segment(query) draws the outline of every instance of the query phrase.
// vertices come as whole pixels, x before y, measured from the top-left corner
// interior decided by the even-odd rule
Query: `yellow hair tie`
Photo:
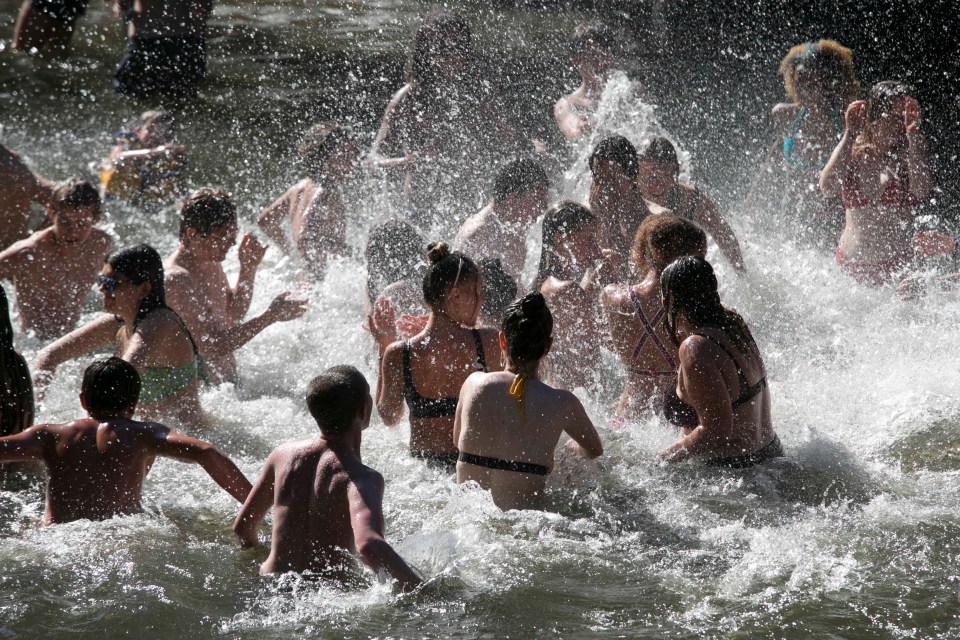
[[[528,381],[528,375],[524,373],[519,373],[515,378],[511,385],[509,392],[510,396],[516,399],[518,410],[522,425],[526,425],[526,415],[524,401],[525,386]]]

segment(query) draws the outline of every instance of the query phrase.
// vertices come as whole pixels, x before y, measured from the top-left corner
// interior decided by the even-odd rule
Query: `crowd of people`
[[[99,225],[101,190],[77,177],[55,184],[31,172],[13,152],[2,147],[4,244],[0,273],[14,288],[20,327],[45,343],[30,367],[17,352],[5,295],[0,298],[0,361],[3,365],[1,461],[41,460],[49,477],[44,524],[137,512],[149,461],[159,454],[198,464],[242,505],[233,527],[244,545],[259,544],[258,524],[273,507],[271,550],[262,572],[320,571],[333,576],[349,573],[349,552],[411,589],[422,580],[383,538],[383,477],[360,461],[361,436],[375,410],[386,427],[409,423],[411,455],[489,491],[502,509],[540,509],[562,434],[569,452],[590,459],[604,454],[601,437],[574,391],[592,392],[607,349],[622,364],[623,390],[616,410],[617,428],[657,415],[677,426],[678,440],[657,455],[668,464],[692,458],[714,466],[742,469],[785,455],[772,421],[772,400],[761,351],[744,318],[723,304],[715,271],[706,259],[710,238],[737,274],[748,268],[733,229],[706,193],[681,179],[677,148],[664,136],[650,136],[637,145],[621,135],[600,136],[591,148],[589,202],[549,201],[558,180],[555,165],[535,139],[518,140],[489,176],[491,201],[473,215],[451,206],[449,172],[483,153],[468,142],[484,117],[497,118],[497,100],[481,101],[460,81],[471,41],[468,23],[453,13],[423,17],[413,40],[405,84],[387,105],[379,132],[364,160],[354,131],[335,122],[311,126],[298,150],[303,178],[262,211],[256,223],[270,241],[299,260],[305,278],[323,279],[330,256],[349,252],[344,236],[351,213],[342,193],[360,167],[389,177],[404,215],[371,228],[365,253],[369,310],[364,322],[379,362],[375,386],[351,365],[333,367],[309,382],[304,403],[321,431],[317,438],[279,445],[252,486],[232,462],[208,443],[171,431],[162,421],[199,434],[206,420],[200,397],[201,385],[237,381],[235,352],[269,325],[302,317],[308,300],[282,292],[260,316],[247,317],[264,246],[251,232],[239,239],[236,202],[221,190],[207,186],[190,192],[180,204],[179,244],[166,259],[145,243],[117,247]],[[835,251],[835,261],[857,281],[871,286],[897,282],[914,256],[913,216],[931,190],[916,99],[908,84],[880,81],[862,96],[849,49],[825,40],[792,48],[780,67],[790,102],[772,109],[778,134],[745,206],[756,208],[764,197],[795,213],[803,241]],[[142,205],[149,199],[182,197],[185,147],[176,141],[170,114],[155,110],[144,113],[137,131],[119,137],[101,176],[104,195]],[[584,139],[597,129],[595,109],[613,64],[610,36],[603,26],[585,25],[574,32],[569,53],[583,84],[555,104],[556,125],[568,140]],[[153,2],[138,1],[130,19],[131,43],[116,82],[129,88],[137,56],[155,47],[202,63],[203,39],[162,28],[173,18],[152,19]],[[35,408],[60,364],[111,344],[116,354],[87,366],[79,394],[85,417],[63,424],[34,424]],[[18,47],[30,47],[37,21],[58,20],[48,1],[27,0],[18,20]],[[101,295],[104,313],[78,328],[83,298],[93,285]],[[48,222],[26,238],[30,202],[45,205]],[[528,255],[527,233],[541,219],[540,257]],[[82,3],[61,20],[57,46],[64,46]],[[237,243],[239,273],[231,284],[222,263]],[[538,265],[533,279],[524,280],[528,256]],[[787,186],[771,189],[771,175]]]

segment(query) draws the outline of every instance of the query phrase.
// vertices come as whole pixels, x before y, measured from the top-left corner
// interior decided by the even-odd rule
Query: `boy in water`
[[[133,421],[142,382],[135,368],[117,356],[95,361],[85,370],[79,401],[89,417],[62,424],[43,424],[32,427],[19,434],[0,439],[0,462],[36,460],[45,463],[48,478],[43,526],[82,519],[99,520],[140,512],[142,484],[156,456],[163,456],[200,464],[215,482],[240,502],[245,500],[252,486],[232,462],[210,444],[179,434],[160,424]]]
[[[593,115],[613,67],[613,35],[606,26],[586,23],[577,26],[570,42],[570,58],[580,75],[582,84],[569,95],[559,99],[554,106],[555,121],[563,134],[568,140],[574,140],[591,133],[595,123]]]
[[[499,258],[505,272],[518,283],[526,260],[526,231],[547,208],[549,181],[542,167],[535,161],[527,159],[513,161],[501,169],[495,179],[493,187],[493,202],[466,220],[457,233],[453,242],[454,249],[474,257],[487,256]]]
[[[106,232],[94,226],[100,218],[100,199],[96,187],[73,176],[56,187],[46,211],[53,224],[14,244],[0,253],[0,279],[11,279],[16,290],[21,329],[34,331],[41,340],[51,340],[63,335],[74,327],[80,315],[83,299],[92,286],[112,243]]]
[[[106,198],[125,199],[136,205],[151,201],[166,201],[182,195],[184,191],[183,173],[186,163],[184,147],[175,141],[173,119],[166,111],[150,110],[141,114],[141,124],[131,132],[120,134],[101,172],[101,181]]]
[[[298,149],[301,168],[306,177],[291,188],[262,212],[258,218],[258,224],[265,234],[287,254],[291,252],[284,224],[289,217],[294,244],[308,273],[315,278],[322,278],[329,254],[345,254],[346,213],[341,193],[348,181],[357,158],[357,149],[349,129],[331,122],[313,126],[307,132]]]
[[[181,208],[180,243],[164,264],[166,297],[167,303],[184,321],[207,365],[207,372],[215,382],[236,381],[236,363],[233,352],[245,344],[271,324],[294,319],[303,315],[306,310],[307,300],[288,300],[288,291],[278,295],[265,312],[247,321],[243,321],[251,303],[256,272],[266,250],[251,233],[244,234],[238,250],[239,273],[236,285],[231,287],[221,264],[236,241],[238,228],[236,206],[224,191],[204,187],[192,193]]]
[[[353,367],[342,365],[327,370],[308,384],[306,402],[321,431],[316,439],[285,443],[271,453],[260,476],[234,522],[234,529],[245,547],[258,545],[257,526],[270,508],[274,508],[271,553],[261,568],[261,574],[312,571],[345,576],[344,551],[357,554],[374,572],[384,569],[406,590],[417,587],[422,581],[384,539],[382,504],[384,481],[381,475],[360,461],[361,431],[368,427],[373,405],[369,385],[361,373]]]

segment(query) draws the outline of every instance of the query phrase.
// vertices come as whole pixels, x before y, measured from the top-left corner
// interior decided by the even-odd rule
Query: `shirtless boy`
[[[90,291],[112,242],[106,232],[94,226],[100,217],[100,198],[95,186],[73,177],[57,186],[47,209],[52,225],[14,244],[0,253],[0,279],[10,279],[15,287],[22,331],[34,331],[41,340],[50,340],[62,336],[74,327],[80,315],[84,296]]]
[[[330,253],[344,255],[347,251],[345,240],[346,215],[342,194],[357,158],[357,150],[349,130],[334,123],[325,123],[309,128],[298,150],[301,169],[306,177],[291,188],[260,214],[258,224],[263,232],[287,254],[291,252],[284,224],[289,217],[294,244],[306,270],[314,278],[322,278]]]
[[[15,152],[0,144],[0,181],[4,186],[0,191],[0,250],[7,248],[13,243],[27,235],[31,205],[35,203],[47,206],[53,190],[53,184],[31,171]]]
[[[368,383],[360,372],[349,366],[341,365],[327,370],[312,381],[307,388],[306,402],[321,431],[316,439],[285,443],[273,451],[266,460],[265,467],[234,522],[234,529],[244,546],[258,546],[257,526],[270,508],[274,508],[271,553],[260,569],[262,574],[311,571],[342,577],[349,575],[346,553],[355,554],[374,571],[386,570],[405,591],[417,587],[422,581],[384,539],[382,504],[384,481],[380,474],[362,463],[360,457],[361,433],[369,424],[373,404]]]
[[[238,252],[240,268],[236,285],[231,287],[221,264],[235,242],[238,229],[236,207],[225,192],[211,188],[202,188],[192,193],[182,207],[178,247],[164,263],[166,302],[184,321],[206,363],[207,373],[214,382],[236,381],[236,364],[233,351],[241,347],[271,324],[294,319],[305,314],[307,302],[303,300],[288,300],[288,291],[277,295],[265,312],[247,321],[242,321],[250,306],[256,272],[266,250],[251,233],[244,234]]]
[[[575,30],[570,42],[570,51],[571,61],[581,76],[581,84],[573,93],[558,100],[554,107],[554,116],[558,126],[565,137],[569,140],[575,140],[591,132],[594,124],[593,115],[598,101],[606,85],[613,63],[611,52],[613,41],[612,33],[605,26],[586,23],[579,25]]]
[[[80,401],[89,417],[62,424],[36,425],[17,435],[0,438],[0,462],[35,460],[43,462],[47,471],[46,507],[43,526],[83,519],[98,520],[141,512],[142,484],[156,457],[163,456],[200,464],[215,482],[240,502],[245,500],[252,486],[231,461],[210,444],[179,434],[160,424],[133,421],[141,385],[140,377],[133,366],[116,356],[91,363],[84,373]]]
[[[496,177],[493,189],[493,202],[466,220],[457,233],[453,242],[454,249],[474,258],[489,257],[500,258],[504,271],[519,283],[526,257],[526,231],[547,208],[547,193],[550,181],[538,163],[529,159],[515,160],[502,168]]]

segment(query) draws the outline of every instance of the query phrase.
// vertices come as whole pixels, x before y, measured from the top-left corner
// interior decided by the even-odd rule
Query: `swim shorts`
[[[191,97],[196,95],[198,86],[205,73],[206,61],[204,39],[195,37],[161,37],[141,38],[135,37],[128,39],[126,49],[115,74],[114,89],[121,94],[140,99],[160,95],[170,97]]]

